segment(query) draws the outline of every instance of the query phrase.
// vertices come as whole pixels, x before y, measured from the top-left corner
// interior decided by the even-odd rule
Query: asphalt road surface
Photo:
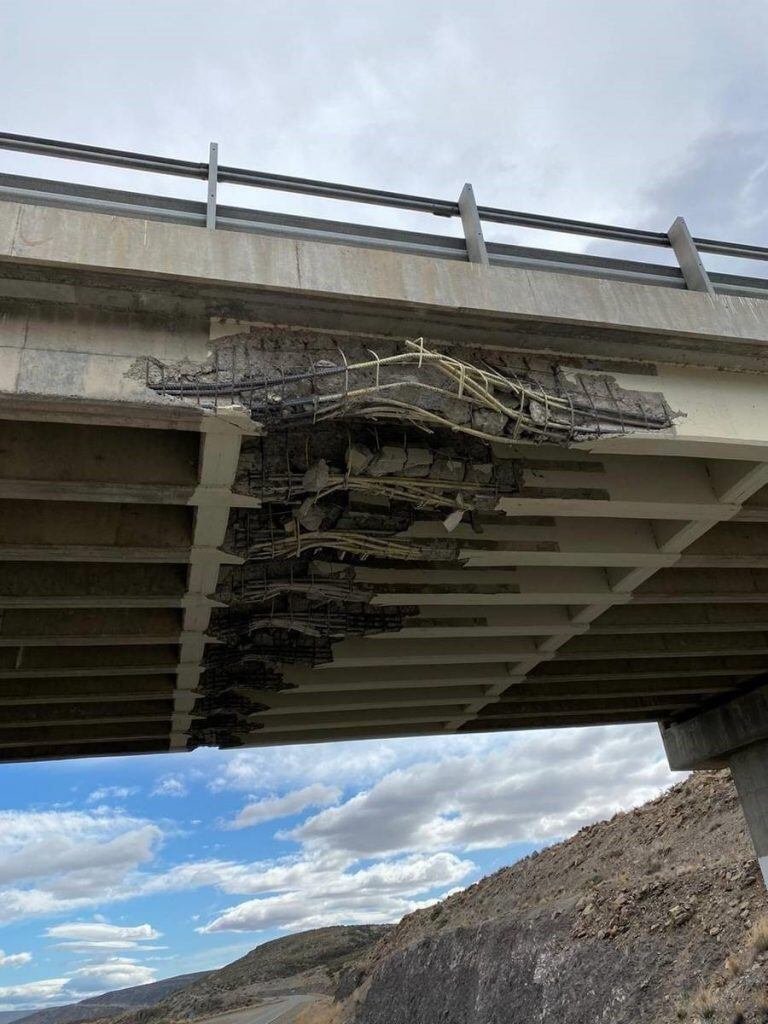
[[[293,1020],[300,1007],[316,998],[311,995],[295,995],[286,997],[263,1007],[255,1007],[240,1009],[203,1019],[210,1024],[290,1024]]]

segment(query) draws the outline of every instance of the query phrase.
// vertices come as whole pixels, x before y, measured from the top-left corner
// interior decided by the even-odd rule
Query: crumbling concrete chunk
[[[404,468],[404,475],[413,478],[424,478],[428,477],[433,460],[432,452],[427,448],[413,446],[408,448],[407,456]]]
[[[328,464],[324,459],[320,459],[309,467],[302,479],[302,485],[303,489],[313,492],[318,492],[327,487],[330,480],[330,470]]]
[[[443,456],[439,456],[433,463],[429,476],[431,479],[444,480],[454,482],[459,482],[464,480],[465,470],[465,465],[463,461]]]
[[[348,446],[346,454],[347,471],[352,475],[360,475],[367,469],[374,457],[373,453],[367,446],[358,443]]]
[[[491,409],[479,408],[472,411],[472,425],[474,429],[493,435],[503,435],[508,419],[504,414]]]
[[[470,465],[467,469],[465,479],[466,481],[483,485],[489,485],[493,479],[494,471],[494,467],[492,463],[476,463]]]
[[[323,523],[324,515],[322,510],[314,499],[310,497],[303,501],[296,514],[296,518],[300,524],[305,530],[312,531],[316,531],[320,529]]]
[[[406,453],[403,448],[385,444],[375,455],[368,468],[368,473],[374,477],[402,474],[406,461]]]

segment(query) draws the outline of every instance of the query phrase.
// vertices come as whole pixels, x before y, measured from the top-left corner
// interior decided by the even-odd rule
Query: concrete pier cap
[[[740,798],[747,825],[755,846],[765,882],[768,887],[768,683],[725,704],[680,722],[661,726],[661,732],[670,766],[673,770],[688,770],[729,767]]]

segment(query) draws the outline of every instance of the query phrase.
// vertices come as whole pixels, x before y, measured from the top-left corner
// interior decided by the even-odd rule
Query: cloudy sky
[[[2,130],[203,160],[210,140],[220,142],[222,163],[450,198],[470,179],[481,203],[664,230],[682,212],[695,233],[765,244],[767,233],[768,2],[756,0],[720,4],[691,0],[648,0],[638,5],[605,0],[511,0],[380,2],[229,0],[62,0],[58,2],[0,0],[0,125]],[[614,810],[641,801],[671,781],[654,727],[345,745],[0,767],[0,1008],[58,1002],[226,962],[273,935],[325,923],[389,920]],[[198,197],[201,186],[0,153],[0,170],[53,176]],[[226,202],[449,231],[441,222],[228,188],[221,193]],[[492,237],[524,242],[524,232],[504,231]]]

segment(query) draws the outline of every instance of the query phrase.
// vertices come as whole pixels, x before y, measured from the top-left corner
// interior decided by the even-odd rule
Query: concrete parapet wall
[[[324,303],[366,304],[369,318],[384,307],[473,318],[480,316],[518,326],[530,322],[586,331],[616,331],[642,336],[633,345],[623,344],[622,359],[664,358],[664,337],[691,351],[691,342],[719,341],[719,349],[702,361],[717,365],[736,365],[740,357],[757,365],[768,336],[768,302],[750,298],[718,296],[539,271],[487,267],[387,252],[182,226],[38,206],[0,202],[0,261],[81,271],[99,271],[180,282],[217,285],[288,296],[302,295]],[[521,346],[584,351],[578,337],[542,342],[540,334]],[[669,361],[691,361],[690,355],[675,355],[667,344]]]

